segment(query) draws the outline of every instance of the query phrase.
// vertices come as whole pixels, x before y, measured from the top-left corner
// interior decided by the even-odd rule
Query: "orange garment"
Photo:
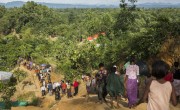
[[[35,71],[35,73],[39,73],[40,72],[37,68]]]
[[[62,89],[66,89],[67,87],[66,83],[63,83],[62,85]]]
[[[170,110],[169,105],[171,95],[172,91],[172,86],[170,82],[168,81],[163,84],[162,84],[155,80],[153,80],[150,86],[150,91],[148,95],[148,101],[147,110]]]

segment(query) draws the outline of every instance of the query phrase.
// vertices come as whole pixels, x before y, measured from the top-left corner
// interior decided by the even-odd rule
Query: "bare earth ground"
[[[42,102],[40,106],[38,107],[33,106],[21,107],[13,107],[12,110],[112,110],[109,103],[105,104],[104,102],[103,104],[97,103],[97,99],[96,95],[91,95],[90,98],[89,102],[86,102],[84,97],[82,96],[86,94],[85,85],[86,84],[82,83],[81,84],[79,88],[79,92],[78,96],[69,99],[65,96],[62,97],[62,100],[56,102],[54,99],[54,96],[52,96],[46,95],[45,97],[41,97],[40,86],[38,79],[35,76],[33,71],[30,71],[25,68],[22,65],[20,68],[28,73],[28,77],[24,80],[30,80],[33,82],[34,86],[34,87],[32,86],[31,88],[27,87],[22,91],[23,90],[17,90],[14,97],[12,98],[16,98],[18,95],[19,94],[25,93],[29,91],[35,91],[35,93],[36,97],[40,97],[42,100]],[[112,109],[115,110],[129,110],[129,108],[127,106],[127,102],[123,101],[121,101],[121,108],[117,109]],[[52,81],[57,81],[61,80],[62,76],[52,73]],[[146,110],[146,103],[142,103],[144,104],[141,104],[134,109],[132,110]],[[170,105],[171,110],[180,110],[180,104],[177,105],[179,106],[173,107],[174,106]]]

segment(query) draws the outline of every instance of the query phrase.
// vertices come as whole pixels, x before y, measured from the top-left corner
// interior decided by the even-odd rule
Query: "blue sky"
[[[121,0],[0,0],[0,2],[4,3],[14,1],[30,1],[41,2],[56,3],[60,3],[75,4],[119,4],[119,1]],[[138,3],[146,3],[146,2],[150,3],[155,2],[170,3],[180,3],[180,0],[138,0]]]

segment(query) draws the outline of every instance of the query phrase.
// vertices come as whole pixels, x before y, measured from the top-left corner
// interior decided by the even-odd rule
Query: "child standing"
[[[169,102],[171,98],[172,102],[172,103],[174,106],[177,105],[176,95],[175,92],[174,88],[170,82],[169,81],[165,81],[164,78],[168,70],[168,65],[163,61],[156,61],[152,66],[152,76],[153,76],[157,79],[155,80],[150,81],[146,88],[143,99],[143,101],[146,101],[148,97],[148,101],[147,110],[170,110],[169,107]]]

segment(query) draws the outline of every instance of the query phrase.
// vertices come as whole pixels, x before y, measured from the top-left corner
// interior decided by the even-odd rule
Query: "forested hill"
[[[64,4],[50,3],[40,2],[36,2],[39,4],[44,5],[50,8],[117,8],[119,7],[118,3],[117,5],[94,5],[80,4]],[[24,5],[26,2],[18,1],[13,1],[15,2],[1,3],[0,4],[1,5],[3,5],[8,8],[16,7],[20,7]]]
[[[126,6],[125,4],[121,3],[121,8],[105,9],[53,9],[43,5],[38,4],[34,2],[28,2],[21,7],[17,8],[5,8],[4,6],[0,6],[0,70],[5,70],[5,71],[13,69],[17,63],[18,57],[31,58],[35,63],[40,64],[44,63],[49,64],[53,64],[56,66],[55,70],[65,74],[66,77],[70,79],[75,77],[79,77],[83,73],[89,73],[96,68],[100,62],[105,63],[107,67],[122,62],[131,55],[135,55],[137,59],[143,60],[147,60],[148,58],[156,56],[159,52],[163,43],[170,37],[176,40],[180,35],[180,8],[172,9],[174,8],[160,9],[146,9]],[[88,36],[92,36],[96,34],[100,36],[97,39],[91,42],[87,41]],[[179,57],[179,55],[172,55],[175,57]],[[99,33],[106,33],[102,35]]]
[[[119,4],[107,5],[108,4],[104,5],[106,4],[102,5],[94,5],[78,4],[62,4],[48,3],[38,2],[38,4],[41,4],[46,6],[50,8],[119,8]],[[142,4],[137,4],[137,7],[152,8],[169,8],[167,7],[172,8],[180,8],[180,2],[179,4],[163,3],[144,3]],[[0,5],[4,5],[6,8],[19,7],[23,6],[26,2],[18,1],[13,1],[15,2],[1,3],[0,4]]]

